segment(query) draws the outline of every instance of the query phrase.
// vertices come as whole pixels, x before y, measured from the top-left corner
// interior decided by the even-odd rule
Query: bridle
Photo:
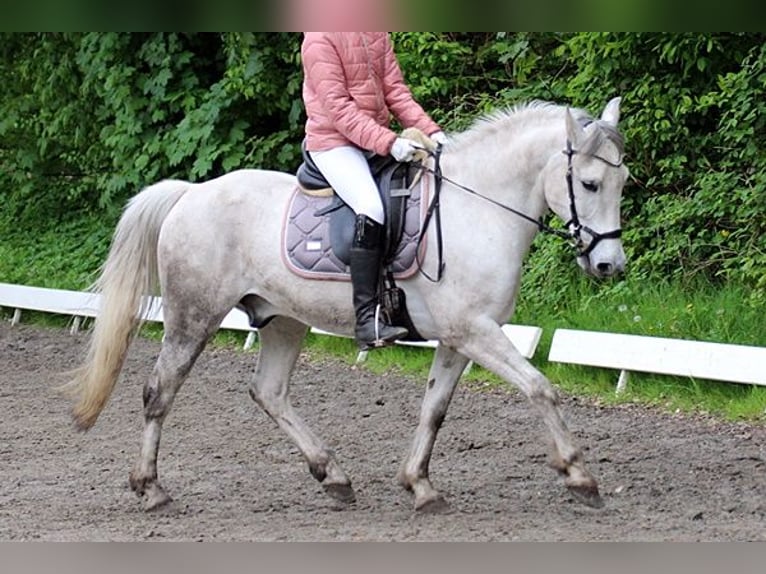
[[[581,225],[577,212],[573,187],[573,178],[572,157],[579,152],[573,149],[571,142],[568,138],[564,152],[567,156],[567,168],[566,177],[570,207],[570,219],[565,225],[566,229],[570,229],[568,239],[572,240],[574,246],[577,251],[577,257],[587,257],[601,240],[608,239],[618,239],[621,235],[621,228],[617,228],[605,233],[600,233],[587,226]],[[601,161],[612,167],[618,168],[622,166],[623,162],[622,155],[617,163],[608,160],[599,155],[591,154],[592,157]],[[591,240],[583,250],[582,232],[586,232],[591,236]]]
[[[572,147],[571,141],[567,138],[566,149],[561,151],[567,156],[566,180],[568,191],[570,218],[564,225],[566,231],[549,226],[540,218],[536,219],[522,212],[486,196],[443,175],[440,164],[442,145],[438,144],[435,151],[427,153],[434,159],[434,168],[421,164],[419,169],[434,175],[434,197],[426,213],[418,241],[416,253],[420,253],[420,245],[425,236],[429,224],[434,214],[437,227],[437,245],[438,259],[437,278],[434,279],[424,272],[418,258],[418,266],[421,273],[431,281],[438,282],[441,278],[444,266],[442,254],[442,239],[439,206],[439,200],[442,183],[445,181],[462,190],[478,197],[516,215],[538,227],[539,231],[559,237],[569,242],[575,248],[577,257],[587,257],[600,241],[607,239],[616,239],[621,237],[621,227],[604,233],[600,233],[580,223],[577,211],[573,183],[573,174],[572,157],[580,152]],[[616,163],[594,154],[587,155],[618,169],[623,165],[623,157]],[[585,247],[582,237],[583,231],[591,236],[591,241]]]

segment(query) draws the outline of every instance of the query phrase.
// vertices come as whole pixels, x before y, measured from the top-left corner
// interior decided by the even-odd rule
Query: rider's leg
[[[406,328],[388,325],[379,320],[378,289],[383,232],[381,225],[365,215],[359,213],[356,218],[354,239],[350,253],[350,269],[353,288],[353,300],[356,317],[355,337],[360,348],[366,349],[387,344],[406,336],[408,332]]]
[[[385,345],[407,335],[406,328],[387,326],[378,317],[378,284],[380,276],[380,261],[382,248],[384,211],[375,183],[371,176],[366,158],[360,149],[348,145],[327,151],[310,152],[312,159],[338,195],[349,205],[356,214],[355,234],[349,260],[353,292],[353,301],[356,314],[356,341],[362,349]]]
[[[361,149],[351,146],[341,146],[329,150],[308,152],[316,165],[340,198],[358,215],[363,214],[380,224],[384,223],[384,209],[375,182],[372,177],[366,157]]]

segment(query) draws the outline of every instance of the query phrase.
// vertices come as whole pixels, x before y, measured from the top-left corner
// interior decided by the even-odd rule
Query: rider
[[[338,195],[356,214],[355,232],[350,257],[350,270],[356,319],[355,337],[360,348],[368,348],[392,342],[408,335],[405,328],[387,325],[376,318],[377,297],[384,217],[383,205],[367,162],[370,152],[380,155],[391,155],[398,161],[411,161],[419,148],[409,140],[399,137],[389,127],[392,114],[403,128],[415,127],[438,143],[445,143],[446,137],[439,127],[414,99],[404,80],[388,34],[384,32],[306,32],[301,51],[304,75],[303,96],[307,116],[305,144],[311,158]]]

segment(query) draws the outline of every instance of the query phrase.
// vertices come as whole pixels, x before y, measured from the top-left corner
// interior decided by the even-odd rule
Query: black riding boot
[[[355,338],[360,348],[365,349],[382,346],[404,337],[408,334],[407,329],[386,324],[376,316],[378,305],[378,283],[380,275],[380,264],[382,244],[382,226],[365,215],[359,214],[356,218],[356,223],[354,239],[350,253],[350,271],[353,289],[353,300],[356,316]]]

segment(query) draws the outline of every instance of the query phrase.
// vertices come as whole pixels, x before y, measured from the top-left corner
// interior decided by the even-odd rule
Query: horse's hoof
[[[415,510],[420,513],[427,514],[438,514],[447,513],[450,509],[449,503],[446,500],[442,495],[438,495],[428,499],[416,505]]]
[[[349,484],[337,483],[331,483],[329,484],[323,484],[323,488],[328,495],[334,499],[345,504],[353,504],[356,500],[354,489]]]
[[[592,508],[601,508],[604,506],[604,502],[600,494],[596,484],[582,484],[580,485],[567,485],[568,490],[574,497],[578,501]]]
[[[162,487],[155,483],[153,483],[144,490],[143,495],[144,510],[148,512],[153,511],[165,506],[171,502],[172,502],[172,498],[166,493]]]

